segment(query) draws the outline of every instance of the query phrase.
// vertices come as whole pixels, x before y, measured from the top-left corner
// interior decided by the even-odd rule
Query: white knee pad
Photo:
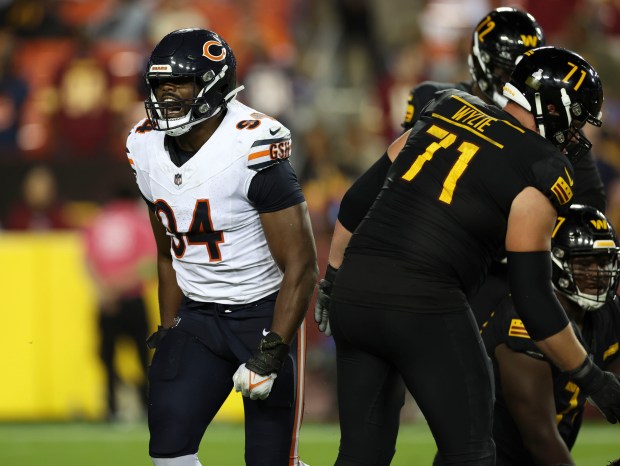
[[[198,458],[197,454],[193,454],[180,457],[172,458],[151,458],[153,462],[154,466],[202,466]]]

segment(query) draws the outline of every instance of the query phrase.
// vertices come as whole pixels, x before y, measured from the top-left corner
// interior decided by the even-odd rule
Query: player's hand
[[[241,392],[243,396],[249,397],[252,399],[264,399],[268,397],[271,391],[273,384],[278,372],[282,368],[289,351],[289,346],[285,344],[280,336],[273,332],[270,332],[262,338],[257,349],[247,362],[239,367],[233,377],[235,391]]]
[[[329,322],[329,310],[331,299],[331,293],[332,287],[337,271],[338,270],[328,264],[324,278],[320,280],[317,298],[314,311],[314,317],[320,331],[325,333],[326,336],[331,336],[331,330]]]
[[[590,358],[586,358],[583,364],[578,368],[569,372],[570,378],[580,389],[587,396],[590,403],[600,410],[609,422],[614,424],[620,420],[620,378],[614,373],[603,371],[590,360]]]
[[[589,394],[588,399],[592,404],[600,410],[609,422],[615,424],[620,420],[620,379],[616,374],[605,371],[601,371],[604,385],[597,391]]]
[[[242,396],[247,397],[253,400],[259,399],[263,400],[267,398],[270,393],[277,375],[276,373],[272,373],[265,376],[262,376],[248,369],[245,364],[241,364],[233,376],[234,388],[236,392],[241,392]]]

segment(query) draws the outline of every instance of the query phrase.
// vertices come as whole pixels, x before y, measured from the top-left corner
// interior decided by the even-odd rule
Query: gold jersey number
[[[451,204],[456,185],[459,179],[467,169],[468,165],[480,147],[470,142],[462,142],[457,149],[460,155],[448,174],[444,181],[441,194],[438,199],[447,204]],[[410,182],[415,178],[426,162],[432,159],[436,151],[442,148],[446,149],[456,142],[457,136],[433,124],[426,132],[438,139],[438,142],[434,142],[429,145],[424,152],[418,156],[409,169],[401,178]]]

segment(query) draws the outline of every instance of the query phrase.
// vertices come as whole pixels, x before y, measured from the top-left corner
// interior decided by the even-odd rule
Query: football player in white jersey
[[[145,76],[148,93],[145,105],[148,118],[135,125],[127,139],[127,154],[140,190],[150,208],[151,221],[158,248],[159,298],[161,325],[147,343],[156,348],[149,376],[149,453],[155,466],[199,466],[197,453],[203,434],[232,389],[242,392],[245,414],[245,463],[252,466],[286,466],[303,465],[298,456],[298,437],[303,407],[305,346],[304,319],[318,275],[315,244],[304,197],[290,162],[291,138],[289,130],[277,121],[235,100],[237,92],[235,58],[229,45],[216,33],[202,29],[182,29],[166,35],[153,50]]]

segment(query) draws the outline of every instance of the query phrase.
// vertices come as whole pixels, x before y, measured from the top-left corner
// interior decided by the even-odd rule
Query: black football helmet
[[[473,33],[470,54],[468,59],[470,74],[482,92],[490,99],[501,107],[505,105],[506,99],[503,95],[503,86],[508,80],[515,65],[515,61],[520,55],[533,48],[545,46],[545,39],[542,29],[531,14],[509,7],[501,7],[492,11],[479,22]]]
[[[151,54],[145,76],[148,97],[145,101],[146,112],[153,125],[153,129],[163,131],[172,136],[178,136],[187,132],[196,124],[214,116],[224,109],[244,86],[236,87],[236,60],[231,48],[220,36],[209,30],[194,28],[174,31],[165,36],[156,46]],[[158,102],[154,91],[160,83],[168,79],[193,80],[195,90],[193,98],[182,100],[166,99]],[[169,112],[177,114],[179,108],[188,110],[183,116],[168,117]]]
[[[618,255],[620,250],[616,233],[607,218],[599,211],[589,206],[575,204],[571,206],[565,216],[559,216],[552,238],[552,281],[555,289],[585,310],[595,310],[601,307],[615,295],[618,285]],[[591,265],[584,267],[584,261]]]
[[[529,111],[534,115],[539,133],[563,151],[573,163],[577,161],[590,150],[592,145],[580,130],[587,122],[599,128],[602,124],[600,119],[603,100],[603,88],[599,76],[594,68],[578,54],[565,49],[553,47],[543,47],[528,51],[519,58],[510,80],[504,87],[504,95]]]

